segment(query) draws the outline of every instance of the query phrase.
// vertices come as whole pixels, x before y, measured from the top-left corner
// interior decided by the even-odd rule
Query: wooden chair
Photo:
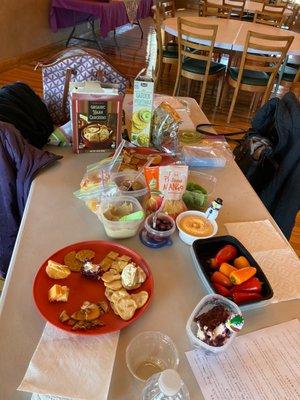
[[[157,56],[155,72],[155,88],[156,88],[164,72],[165,64],[169,65],[169,72],[173,64],[174,65],[178,63],[178,47],[177,43],[172,42],[165,44],[165,32],[162,27],[163,21],[163,11],[162,6],[158,5],[152,7],[153,13],[153,17],[155,24],[156,35],[157,43]]]
[[[244,49],[241,59],[239,68],[235,67],[228,68],[227,82],[229,86],[235,88],[228,116],[227,123],[231,123],[230,122],[239,90],[255,93],[257,95],[253,97],[253,103],[258,102],[262,94],[262,105],[269,99],[278,71],[287,54],[289,48],[294,38],[293,36],[281,36],[267,35],[249,31],[246,38]],[[225,97],[225,93],[223,93],[223,98]]]
[[[231,15],[233,9],[229,6],[219,5],[215,3],[211,3],[206,0],[204,0],[204,2],[202,6],[203,7],[202,11],[202,15],[205,17],[215,17],[229,19]]]
[[[290,66],[285,66],[281,81],[280,80],[280,85],[288,87],[292,87],[293,84],[298,83],[300,82],[300,66],[297,67],[299,68],[288,67]]]
[[[293,4],[292,13],[293,14],[286,19],[286,24],[285,24],[289,30],[293,30],[295,26],[300,19],[300,5],[298,4]]]
[[[218,26],[214,25],[201,24],[179,17],[177,21],[178,29],[178,44],[179,52],[177,76],[173,94],[174,96],[179,92],[181,77],[184,77],[188,79],[188,91],[190,91],[191,81],[193,80],[202,82],[201,94],[199,104],[202,107],[208,81],[219,81],[216,100],[216,107],[219,103],[226,66],[222,64],[218,63],[212,61],[212,58]]]
[[[254,15],[254,19],[253,22],[255,23],[267,25],[277,27],[281,27],[281,26],[283,23],[283,15],[276,13],[270,12],[266,12],[268,11],[262,12],[256,11]]]
[[[224,6],[230,7],[232,8],[232,12],[230,18],[238,19],[241,20],[244,14],[244,12],[246,0],[222,0],[223,7]]]

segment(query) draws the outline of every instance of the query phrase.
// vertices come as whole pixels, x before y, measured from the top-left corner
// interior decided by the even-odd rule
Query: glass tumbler
[[[154,374],[162,371],[166,369],[177,369],[179,362],[178,352],[174,343],[170,337],[158,331],[147,331],[139,334],[133,338],[127,347],[126,352],[126,363],[129,370],[135,378],[141,381],[145,381]]]

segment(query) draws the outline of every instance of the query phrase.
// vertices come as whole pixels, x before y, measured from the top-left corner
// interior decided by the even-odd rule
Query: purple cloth
[[[58,29],[72,26],[86,21],[91,15],[100,21],[100,32],[102,37],[106,37],[108,33],[118,27],[129,23],[125,5],[122,1],[113,1],[106,3],[88,0],[51,0],[50,19],[50,27],[53,32],[57,32]],[[154,0],[141,0],[137,12],[137,19],[142,19],[151,15],[151,8]]]
[[[61,157],[45,151],[36,148],[31,145],[23,138],[18,130],[13,125],[0,121],[0,222],[0,276],[5,276],[8,268],[10,259],[27,199],[31,183],[34,178],[40,170]]]

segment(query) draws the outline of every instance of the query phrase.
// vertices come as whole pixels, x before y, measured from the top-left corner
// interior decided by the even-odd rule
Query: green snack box
[[[143,147],[149,147],[150,143],[151,130],[152,112],[153,103],[154,87],[154,82],[152,77],[145,72],[145,68],[136,76],[134,83],[133,106],[132,120],[131,131],[131,142],[136,145]]]

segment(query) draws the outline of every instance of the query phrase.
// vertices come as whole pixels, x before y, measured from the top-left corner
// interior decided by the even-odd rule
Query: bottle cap
[[[158,381],[159,389],[167,396],[173,396],[177,394],[181,388],[183,384],[183,381],[182,381],[180,376],[179,375],[175,370],[171,369],[165,369],[160,375]]]

